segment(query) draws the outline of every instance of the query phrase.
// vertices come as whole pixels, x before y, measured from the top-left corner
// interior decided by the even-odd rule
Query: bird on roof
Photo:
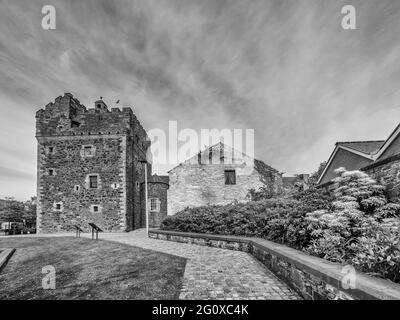
[[[120,101],[120,100],[119,98],[116,102],[117,105]]]
[[[100,96],[100,100],[104,99],[102,98],[104,97]]]

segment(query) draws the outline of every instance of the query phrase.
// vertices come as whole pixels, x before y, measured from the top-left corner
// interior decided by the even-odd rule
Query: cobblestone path
[[[146,238],[144,229],[125,233],[102,233],[98,236],[104,240],[114,241],[182,257],[187,258],[187,263],[184,275],[183,283],[183,287],[180,294],[180,299],[260,299],[287,300],[300,299],[300,297],[284,283],[252,256],[244,252],[235,251],[190,244]],[[85,234],[84,237],[90,237],[90,235]]]

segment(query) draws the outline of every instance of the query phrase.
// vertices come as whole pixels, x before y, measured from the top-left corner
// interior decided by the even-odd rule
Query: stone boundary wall
[[[307,300],[400,300],[400,285],[383,279],[372,277],[360,272],[355,272],[355,277],[350,278],[348,273],[351,268],[306,254],[300,251],[264,239],[208,234],[201,234],[150,229],[149,234],[150,238],[202,245],[246,252],[254,256],[276,275]],[[352,279],[348,283],[346,279]]]
[[[15,248],[10,248],[12,249],[1,249],[0,252],[0,272],[1,272],[3,268],[4,268],[8,261],[11,257],[15,251]]]

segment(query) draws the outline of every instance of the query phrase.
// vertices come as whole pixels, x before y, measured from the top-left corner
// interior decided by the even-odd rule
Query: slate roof
[[[338,145],[353,149],[354,150],[361,152],[367,155],[371,155],[376,153],[384,143],[386,141],[382,140],[376,140],[374,141],[355,141],[341,142],[337,142],[336,145]]]
[[[348,148],[363,154],[372,161],[373,155],[375,155],[385,143],[385,140],[372,140],[370,141],[352,141],[336,142],[336,147],[340,147],[340,146]],[[318,180],[318,184],[320,183],[325,175],[329,171],[328,169],[332,160],[336,155],[335,151],[333,151],[324,170]]]

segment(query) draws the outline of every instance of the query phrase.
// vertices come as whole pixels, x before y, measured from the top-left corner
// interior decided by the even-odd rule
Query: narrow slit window
[[[63,203],[61,202],[57,202],[59,203],[54,203],[53,207],[55,211],[62,211],[63,209]]]
[[[236,183],[236,177],[235,170],[225,170],[225,184],[228,185],[235,185]]]
[[[96,176],[89,176],[89,187],[92,189],[98,188],[98,177]]]
[[[119,185],[116,183],[112,183],[111,186],[112,189],[118,189]]]

